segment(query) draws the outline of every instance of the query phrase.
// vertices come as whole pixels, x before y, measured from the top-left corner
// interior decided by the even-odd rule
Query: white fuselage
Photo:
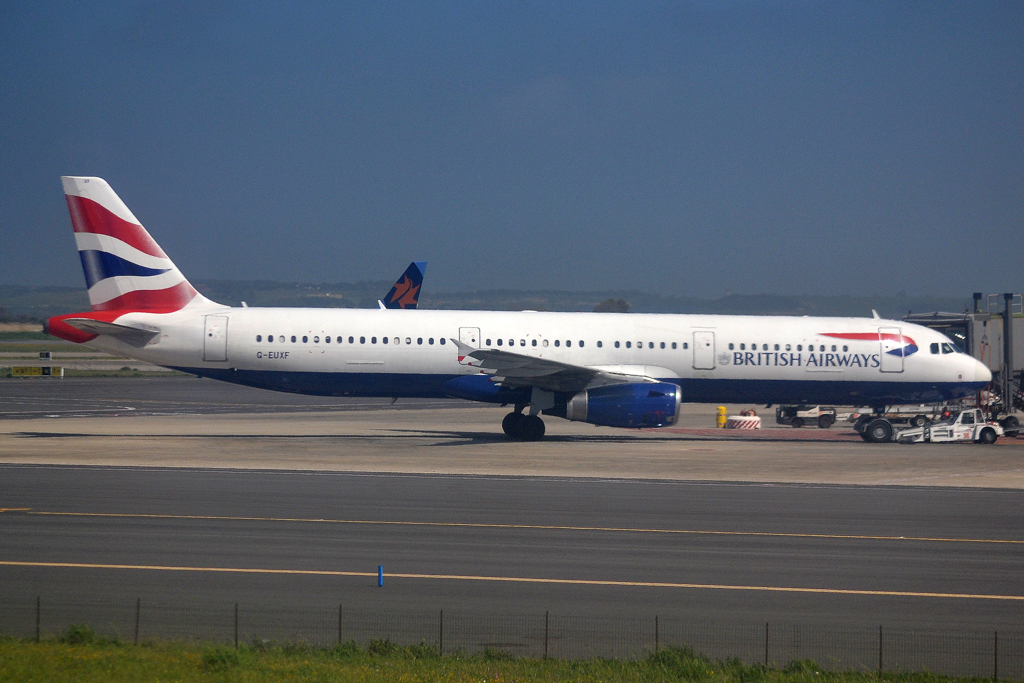
[[[527,402],[522,393],[503,391],[489,376],[461,360],[453,338],[473,347],[498,349],[575,365],[645,376],[680,385],[684,402],[823,403],[866,405],[949,400],[969,395],[989,384],[991,373],[967,354],[940,351],[951,340],[935,330],[898,321],[864,318],[843,318],[589,313],[189,307],[171,314],[129,313],[116,320],[121,325],[147,325],[160,329],[159,335],[141,349],[107,336],[96,337],[89,345],[159,365],[251,386],[319,395],[402,396],[449,396],[506,403]]]

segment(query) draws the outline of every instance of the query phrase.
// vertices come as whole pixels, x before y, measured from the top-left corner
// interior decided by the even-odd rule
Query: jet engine
[[[669,383],[629,383],[605,386],[581,391],[568,400],[565,407],[565,418],[574,421],[581,421],[597,425],[626,428],[648,428],[668,426],[677,423],[681,400],[680,386]]]

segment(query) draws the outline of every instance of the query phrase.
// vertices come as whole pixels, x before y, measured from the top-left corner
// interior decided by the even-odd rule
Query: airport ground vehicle
[[[894,433],[892,439],[898,443],[905,444],[927,442],[935,443],[946,442],[971,442],[989,444],[995,443],[998,437],[1003,435],[1003,430],[1000,424],[994,421],[986,421],[983,412],[975,407],[961,411],[948,419],[932,423],[924,426],[898,430]]]
[[[776,410],[776,424],[789,425],[795,428],[800,428],[806,425],[812,425],[816,424],[819,428],[826,429],[837,421],[837,412],[834,407],[816,406],[779,406]]]

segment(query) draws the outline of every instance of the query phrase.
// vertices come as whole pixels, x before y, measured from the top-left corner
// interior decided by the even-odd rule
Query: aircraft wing
[[[642,375],[617,372],[577,365],[496,349],[476,349],[453,338],[450,340],[458,346],[460,363],[478,367],[492,375],[504,386],[512,388],[523,387],[536,387],[544,391],[557,392],[576,392],[588,388],[613,384],[645,382],[657,382],[653,378]]]
[[[160,333],[159,328],[151,327],[135,327],[100,321],[87,318],[68,318],[63,321],[73,328],[90,334],[111,336],[132,346],[138,348],[144,347],[156,336]]]

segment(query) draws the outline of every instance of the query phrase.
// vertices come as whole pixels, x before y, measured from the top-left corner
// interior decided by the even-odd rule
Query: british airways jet
[[[620,428],[661,428],[676,423],[681,402],[706,402],[870,405],[881,411],[891,404],[947,401],[971,395],[989,385],[991,372],[937,331],[900,321],[865,318],[421,310],[227,307],[201,296],[106,182],[96,177],[63,177],[63,184],[93,310],[50,318],[46,327],[50,335],[191,374],[265,389],[326,396],[401,397],[449,397],[514,406],[501,425],[511,440],[539,440],[545,432],[542,415]],[[888,440],[888,433],[867,429],[864,440]],[[420,286],[413,275],[399,298]]]

